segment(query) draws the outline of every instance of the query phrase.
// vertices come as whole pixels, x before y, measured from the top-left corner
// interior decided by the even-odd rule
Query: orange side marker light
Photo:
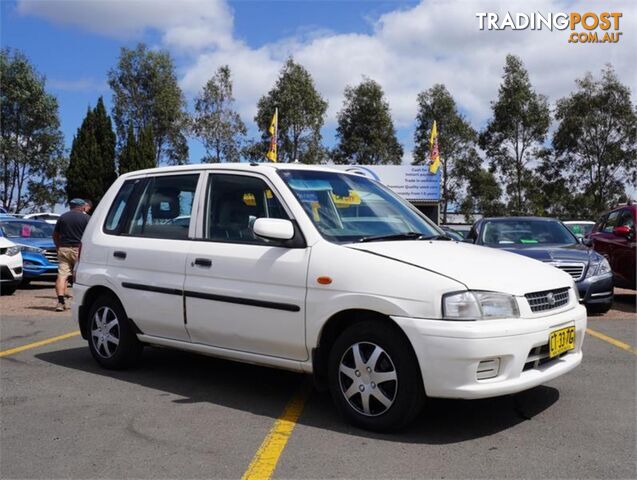
[[[332,283],[332,278],[328,276],[319,276],[317,279],[317,283],[318,283],[322,285],[328,285]]]

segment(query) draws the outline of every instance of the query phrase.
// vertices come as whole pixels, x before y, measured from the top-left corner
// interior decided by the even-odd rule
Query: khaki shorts
[[[69,277],[73,274],[73,270],[77,261],[78,257],[79,249],[78,247],[60,247],[58,250],[58,276],[65,278]]]

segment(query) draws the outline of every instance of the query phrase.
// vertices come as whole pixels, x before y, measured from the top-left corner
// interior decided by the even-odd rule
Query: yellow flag
[[[277,161],[277,147],[278,125],[278,109],[276,109],[272,119],[268,130],[271,136],[269,149],[266,155],[269,160],[276,163]]]
[[[440,166],[440,160],[438,144],[438,138],[437,125],[435,120],[434,120],[431,131],[430,140],[430,162],[429,169],[430,173],[435,174],[438,170]]]

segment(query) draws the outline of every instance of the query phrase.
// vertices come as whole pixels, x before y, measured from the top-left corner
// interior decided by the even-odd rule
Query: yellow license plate
[[[550,333],[549,342],[549,354],[550,358],[557,356],[569,350],[575,349],[575,327],[571,326],[563,329],[556,330]]]

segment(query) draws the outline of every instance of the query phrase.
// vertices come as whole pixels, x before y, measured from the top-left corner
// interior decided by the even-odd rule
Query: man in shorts
[[[58,302],[55,311],[60,312],[66,310],[65,298],[67,286],[68,277],[73,274],[73,270],[77,261],[82,237],[90,218],[85,212],[86,203],[84,199],[75,198],[69,202],[70,210],[61,216],[56,223],[53,235],[53,239],[57,249],[58,261],[58,274],[56,282],[56,293]]]

